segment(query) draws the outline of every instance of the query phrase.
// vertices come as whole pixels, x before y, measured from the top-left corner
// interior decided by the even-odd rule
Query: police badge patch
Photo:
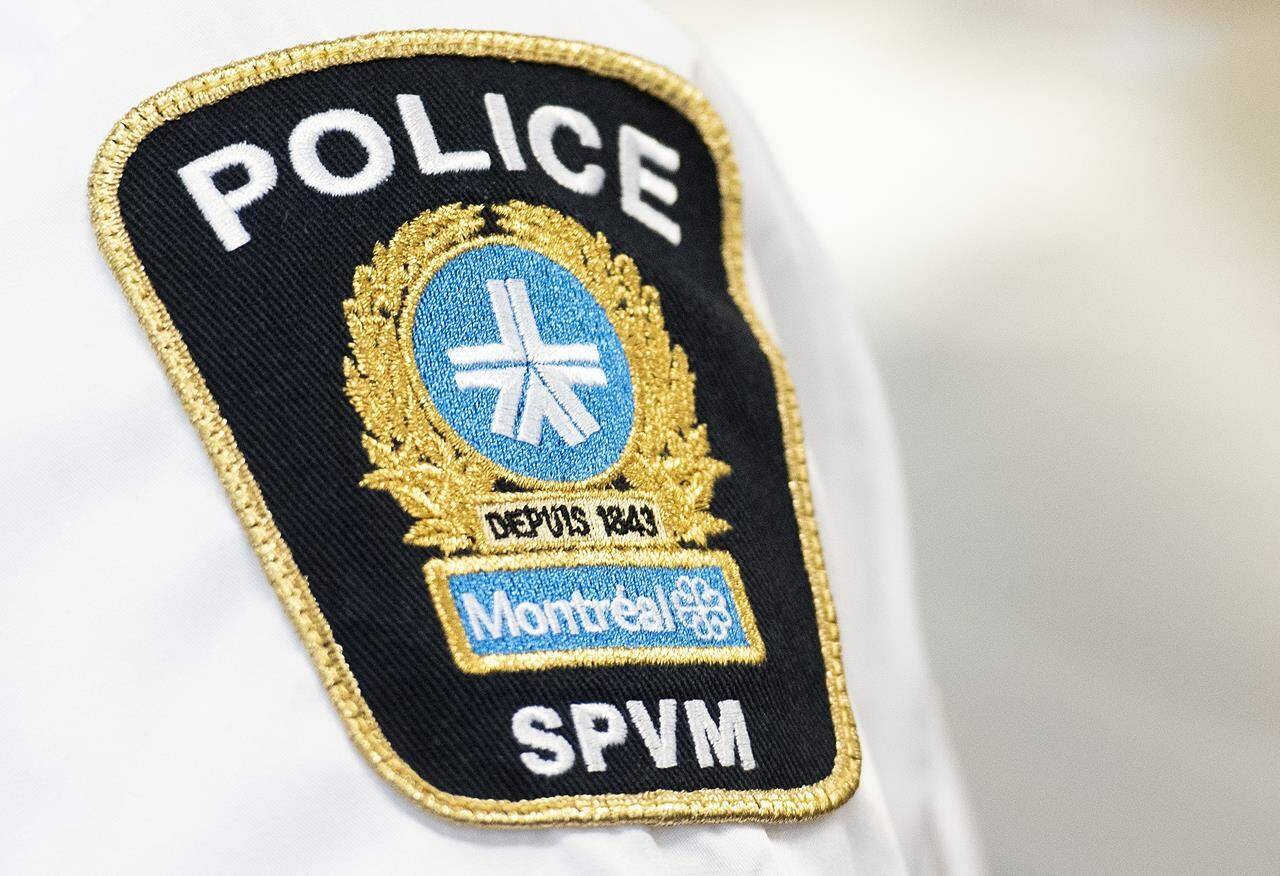
[[[698,92],[663,69],[600,47],[512,35],[436,31],[383,34],[288,50],[221,69],[166,91],[129,113],[102,146],[90,185],[97,237],[204,439],[268,574],[356,743],[383,777],[428,810],[460,820],[513,825],[631,821],[781,820],[811,816],[838,806],[857,787],[860,759],[809,496],[798,417],[781,361],[752,313],[743,289],[738,184],[722,124]]]

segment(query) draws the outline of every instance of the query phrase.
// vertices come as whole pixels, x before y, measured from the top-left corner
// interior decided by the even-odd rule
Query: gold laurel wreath
[[[503,205],[450,205],[427,211],[402,226],[387,245],[376,244],[371,263],[356,268],[352,297],[342,304],[352,339],[344,367],[346,394],[365,425],[362,443],[373,467],[360,485],[390,493],[414,521],[404,537],[405,543],[438,549],[447,555],[474,548],[480,533],[476,503],[492,496],[497,482],[526,489],[557,488],[559,495],[588,485],[642,493],[658,505],[668,535],[681,543],[699,545],[730,527],[708,510],[716,480],[729,473],[729,466],[711,456],[706,425],[698,422],[694,402],[695,379],[683,350],[666,333],[657,289],[644,283],[632,258],[614,254],[607,238],[550,208],[513,201]],[[571,485],[542,482],[505,470],[467,444],[436,411],[417,370],[411,343],[413,312],[422,289],[440,267],[463,250],[494,243],[513,244],[542,253],[575,275],[606,312],[626,352],[634,395],[634,419],[631,437],[619,460],[606,472]],[[487,209],[503,234],[484,235]],[[522,493],[502,494],[516,500]]]

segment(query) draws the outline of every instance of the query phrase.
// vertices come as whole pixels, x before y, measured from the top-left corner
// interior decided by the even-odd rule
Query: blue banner
[[[692,648],[713,650],[750,644],[732,590],[722,569],[716,566],[668,567],[633,565],[584,565],[475,572],[449,575],[449,590],[471,648],[476,655],[517,654],[607,648]]]

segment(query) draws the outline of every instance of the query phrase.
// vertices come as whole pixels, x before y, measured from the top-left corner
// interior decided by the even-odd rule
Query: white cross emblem
[[[487,388],[498,390],[490,431],[534,445],[540,445],[543,421],[547,420],[568,446],[577,445],[601,428],[573,390],[574,385],[605,387],[608,378],[599,366],[599,350],[596,344],[546,344],[542,341],[523,279],[487,280],[491,308],[500,333],[501,343],[454,347],[447,350],[449,360],[458,370],[454,379],[459,389]]]

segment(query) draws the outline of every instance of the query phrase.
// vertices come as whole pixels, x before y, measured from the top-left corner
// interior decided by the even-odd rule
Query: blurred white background
[[[992,866],[999,871],[1280,871],[1280,4],[1269,2],[1052,2],[1048,0],[697,2],[656,2],[700,37],[751,108],[816,230],[847,271],[895,409],[910,496],[922,613],[934,667]]]

